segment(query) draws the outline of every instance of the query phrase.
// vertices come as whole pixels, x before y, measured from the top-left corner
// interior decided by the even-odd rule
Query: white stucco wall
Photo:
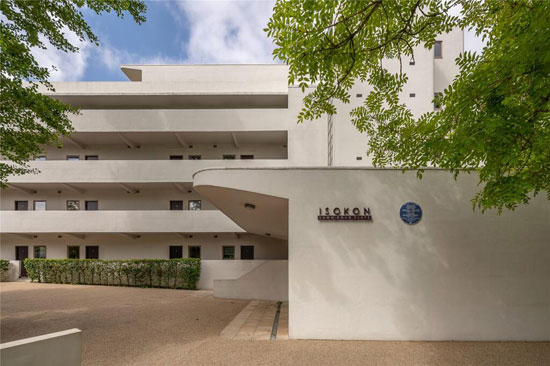
[[[433,60],[433,66],[434,72],[433,76],[434,84],[433,83],[434,92],[443,92],[452,82],[454,78],[458,73],[459,69],[455,62],[456,58],[464,51],[464,32],[459,29],[455,29],[448,33],[438,36],[438,40],[442,41],[442,58]]]
[[[548,284],[550,280],[550,206],[542,195],[513,212],[506,211],[500,217],[492,211],[473,212],[470,200],[478,188],[475,174],[461,175],[457,183],[448,173],[437,170],[426,170],[423,180],[418,180],[413,172],[404,174],[397,170],[351,169],[281,169],[275,170],[207,170],[195,174],[195,190],[202,185],[213,185],[289,198],[289,329],[291,338],[403,340],[550,340],[550,294]],[[357,207],[370,207],[374,222],[319,222],[317,218],[319,207]],[[410,200],[422,205],[423,219],[413,226],[403,223],[399,216],[399,207]]]

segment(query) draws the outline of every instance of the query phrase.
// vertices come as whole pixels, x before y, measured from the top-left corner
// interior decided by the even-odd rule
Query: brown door
[[[99,247],[97,246],[86,246],[86,259],[99,259]]]
[[[254,258],[254,246],[241,246],[241,260],[253,260]]]
[[[22,261],[21,262],[21,270],[20,277],[26,277],[27,273],[26,269],[24,265],[24,259],[28,258],[28,246],[16,246],[16,260]]]
[[[169,257],[170,259],[181,258],[183,257],[183,247],[181,246],[170,246],[170,255]]]

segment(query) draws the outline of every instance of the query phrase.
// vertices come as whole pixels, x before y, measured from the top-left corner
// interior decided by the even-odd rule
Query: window
[[[233,160],[237,157],[234,155],[223,155],[223,160]]]
[[[199,246],[189,246],[188,249],[188,257],[191,258],[201,258],[201,247]]]
[[[78,155],[67,155],[66,160],[71,161],[76,161],[80,160],[80,156]]]
[[[86,155],[85,158],[85,160],[99,160],[99,159],[98,155]]]
[[[69,210],[80,210],[80,201],[78,200],[67,200],[66,205],[66,209]]]
[[[360,93],[356,94],[357,99],[358,98],[361,98],[363,95]]]
[[[201,200],[189,200],[188,203],[188,209],[191,210],[201,210]]]
[[[412,59],[409,61],[409,65],[415,65],[415,61],[416,60]]]
[[[235,247],[233,246],[223,246],[222,249],[222,258],[225,259],[235,259]]]
[[[434,93],[434,110],[438,110],[441,109],[441,105],[439,100],[442,96],[442,93],[441,93],[437,92],[439,93]]]
[[[174,200],[170,201],[170,210],[183,210],[183,201],[179,200]]]
[[[254,159],[254,155],[241,155],[240,158],[244,160],[247,160]]]
[[[169,258],[172,259],[182,258],[183,256],[183,247],[181,246],[170,246],[170,249]]]
[[[80,246],[68,246],[67,249],[67,258],[72,259],[79,259],[80,257]]]
[[[254,258],[254,246],[241,246],[241,260],[253,260]]]
[[[36,161],[45,161],[47,160],[46,156],[37,156],[33,159]]]
[[[442,41],[436,41],[434,44],[434,58],[442,59]]]
[[[34,258],[41,258],[45,259],[46,257],[46,246],[34,246]]]
[[[28,201],[15,201],[15,210],[20,211],[24,211],[28,210]]]
[[[357,161],[361,161],[362,159],[362,157],[361,156],[357,156],[356,159]]]
[[[86,246],[86,259],[99,259],[99,246]]]
[[[46,201],[42,200],[38,200],[33,202],[33,210],[36,211],[46,211]]]
[[[183,160],[183,155],[170,155],[170,160]]]
[[[85,201],[85,210],[98,210],[98,201]]]
[[[201,155],[189,155],[189,160],[201,160]]]
[[[410,93],[409,97],[410,96],[412,98],[416,96],[415,93]]]

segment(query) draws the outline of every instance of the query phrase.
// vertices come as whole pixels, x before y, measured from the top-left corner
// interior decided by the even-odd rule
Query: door
[[[189,246],[188,249],[188,257],[191,258],[201,258],[201,247],[199,246]]]
[[[181,246],[170,246],[170,259],[181,258],[183,258],[183,247]]]
[[[28,246],[16,246],[16,260],[21,261],[21,264],[20,277],[27,277],[27,273],[26,269],[24,265],[24,259],[28,258]]]
[[[241,246],[241,260],[253,260],[254,258],[254,246]]]
[[[99,247],[97,246],[86,246],[86,259],[99,259]]]

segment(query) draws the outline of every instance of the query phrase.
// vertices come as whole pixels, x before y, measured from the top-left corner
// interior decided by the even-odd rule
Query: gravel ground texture
[[[82,286],[15,282],[0,284],[0,335],[2,343],[77,327],[83,331],[82,365],[331,365],[550,365],[550,342],[386,342],[364,341],[313,341],[301,340],[279,341],[242,341],[222,338],[219,334],[249,302],[240,300],[214,299],[210,292],[97,286]]]

